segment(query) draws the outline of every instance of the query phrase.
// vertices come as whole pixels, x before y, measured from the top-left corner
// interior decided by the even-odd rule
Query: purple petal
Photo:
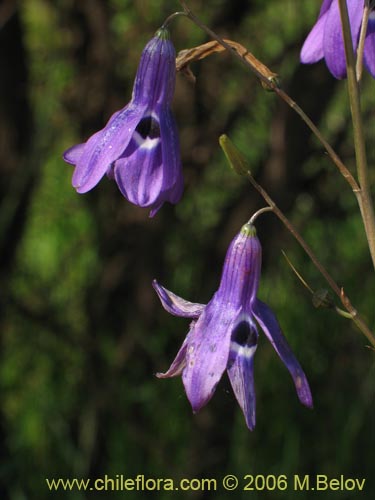
[[[154,280],[152,284],[165,310],[171,314],[176,316],[192,318],[198,318],[203,311],[206,306],[202,304],[188,302],[162,286],[155,280]]]
[[[175,358],[167,372],[161,373],[160,372],[155,375],[159,378],[168,378],[177,376],[181,374],[183,370],[186,365],[186,354],[189,342],[190,332],[189,332]]]
[[[255,412],[256,406],[254,379],[254,365],[253,360],[257,345],[258,334],[255,326],[250,317],[246,316],[241,316],[233,330],[230,347],[230,352],[228,360],[227,372],[235,395],[245,417],[246,423],[249,429],[253,430],[255,426],[256,416]]]
[[[85,143],[81,143],[73,146],[67,150],[63,153],[63,157],[64,161],[73,165],[77,164],[81,156],[85,146]]]
[[[165,171],[163,182],[163,190],[170,190],[183,183],[179,141],[177,129],[175,121],[170,109],[165,109],[164,111],[159,113],[160,123],[160,129],[162,145],[162,154]],[[174,203],[178,203],[175,195],[168,199]],[[181,192],[177,194],[181,197]]]
[[[186,393],[194,412],[198,411],[202,407],[210,400],[223,373],[227,366],[228,360],[231,337],[231,333],[238,313],[222,303],[215,294],[213,298],[199,317],[190,332],[190,340],[186,354],[186,365],[182,374],[183,381]]]
[[[366,67],[374,79],[375,77],[375,11],[372,11],[370,14],[367,31],[365,42],[364,55],[364,60]]]
[[[320,19],[329,9],[331,5],[334,0],[323,0],[323,2],[320,10],[318,19]]]
[[[149,207],[159,202],[160,194],[162,190],[163,174],[163,169],[160,137],[143,139],[136,131],[133,138],[123,156],[114,163],[114,176],[120,190],[125,197],[132,203],[141,207]]]
[[[175,76],[176,72],[175,65],[175,50],[173,45],[169,38],[169,31],[161,28],[152,39],[147,44],[142,53],[134,84],[132,102],[142,104],[147,103],[152,110],[159,104],[166,106],[170,105],[172,101],[175,85]]]
[[[179,201],[183,193],[184,183],[180,156],[179,143],[177,129],[173,116],[170,109],[164,109],[159,112],[162,153],[163,172],[162,185],[157,201],[153,205],[150,215],[151,218],[156,214],[165,201],[175,204]]]
[[[142,54],[134,84],[132,100],[124,109],[114,114],[103,129],[92,135],[84,145],[74,146],[65,153],[64,158],[67,162],[76,165],[73,175],[72,184],[80,194],[86,192],[95,186],[106,172],[111,178],[115,176],[120,188],[129,200],[141,206],[148,206],[152,208],[151,215],[154,215],[161,205],[163,200],[178,198],[182,193],[181,180],[175,172],[175,165],[169,166],[171,173],[166,176],[163,170],[163,156],[167,157],[167,153],[161,153],[160,136],[154,140],[150,137],[142,136],[142,129],[146,122],[141,123],[143,116],[145,120],[169,107],[172,101],[175,84],[175,51],[167,29],[161,28],[146,46]],[[176,146],[178,146],[177,131],[171,130],[169,145],[173,145],[171,155],[177,155]],[[126,163],[121,159],[128,148]],[[118,159],[118,165],[113,172],[113,165]],[[151,175],[147,183],[147,176],[151,171]],[[122,172],[126,168],[130,173]],[[145,167],[141,169],[140,166],[145,163]]]
[[[80,194],[88,191],[96,185],[107,171],[113,162],[121,155],[128,145],[132,137],[134,131],[145,111],[145,107],[135,106],[131,103],[122,110],[113,114],[105,127],[100,131],[91,136],[86,143],[82,153],[77,162],[72,181],[73,185]]]
[[[217,293],[221,296],[221,300],[231,304],[235,307],[244,306],[250,306],[256,295],[258,289],[261,269],[261,246],[254,227],[250,224],[245,224],[240,231],[232,241],[227,251],[219,289]]]
[[[324,49],[324,55],[328,68],[335,78],[340,79],[346,77],[346,62],[341,23],[340,13],[339,9],[338,0],[334,0],[327,14],[327,18],[324,33],[324,39],[323,43]],[[347,0],[348,11],[350,22],[354,50],[356,50],[361,23],[363,14],[364,0]]]
[[[253,305],[253,313],[256,319],[277,353],[289,371],[294,381],[298,396],[302,404],[309,407],[313,406],[310,388],[306,377],[299,363],[295,357],[286,339],[283,334],[272,310],[264,303],[257,299]]]
[[[326,14],[333,0],[324,0],[319,15],[318,19],[316,23],[310,32],[303,45],[300,56],[301,62],[307,64],[316,62],[323,58],[323,44],[324,30],[327,16]]]
[[[131,202],[142,207],[152,207],[151,216],[155,214],[165,201],[177,202],[181,196],[183,187],[182,167],[180,161],[179,147],[176,126],[170,110],[163,110],[159,114],[153,113],[142,118],[135,131],[132,140],[123,154],[114,164],[114,176],[119,187],[124,196]]]

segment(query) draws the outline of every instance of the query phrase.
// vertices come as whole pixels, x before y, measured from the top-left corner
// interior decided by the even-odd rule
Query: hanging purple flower
[[[151,207],[150,217],[154,216],[165,201],[177,203],[181,197],[183,189],[183,178],[179,150],[179,143],[176,125],[170,109],[175,85],[175,51],[167,29],[162,27],[149,42],[143,51],[136,77],[131,101],[125,108],[113,114],[104,128],[94,134],[84,143],[73,146],[64,153],[64,160],[75,166],[72,183],[78,193],[84,193],[92,189],[105,174],[116,181],[121,192],[130,202],[141,207]]]
[[[261,271],[261,247],[254,226],[248,223],[244,225],[232,242],[227,252],[219,288],[207,305],[191,303],[170,292],[154,281],[153,285],[165,309],[171,314],[193,319],[190,329],[175,359],[167,372],[156,374],[160,378],[174,377],[181,374],[187,396],[195,412],[205,405],[211,398],[219,381],[226,369],[234,392],[245,417],[248,428],[252,430],[255,425],[255,395],[253,369],[253,362],[258,340],[257,324],[260,326],[293,378],[299,399],[305,406],[312,407],[312,397],[305,374],[282,333],[275,317],[270,308],[256,297]]]
[[[318,19],[305,41],[301,51],[301,63],[314,63],[324,58],[329,70],[335,78],[341,79],[346,76],[346,62],[338,0],[324,0],[320,12]],[[371,75],[375,78],[375,13],[373,9],[370,14],[365,42],[364,53],[364,63]],[[354,50],[357,50],[358,43],[364,8],[365,0],[347,0],[347,4]]]

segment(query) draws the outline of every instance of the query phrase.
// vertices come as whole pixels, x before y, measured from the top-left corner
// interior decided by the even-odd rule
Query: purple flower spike
[[[329,70],[335,78],[341,79],[346,77],[346,65],[345,54],[338,0],[324,0],[319,15],[318,19],[305,41],[301,51],[301,62],[308,64],[317,62],[324,58]],[[364,64],[371,75],[375,78],[375,13],[374,7],[370,13],[369,20],[365,42],[364,55]],[[357,50],[364,8],[365,0],[347,0],[347,4],[353,44],[353,50]]]
[[[255,426],[255,393],[253,369],[254,357],[258,340],[258,324],[265,334],[290,373],[294,381],[298,397],[305,406],[312,407],[312,398],[308,382],[300,365],[283,335],[275,317],[269,307],[257,298],[261,267],[261,246],[254,227],[249,223],[244,225],[239,233],[231,243],[226,256],[219,288],[207,305],[191,303],[177,296],[154,281],[153,285],[165,309],[173,315],[192,318],[190,329],[175,359],[167,372],[156,374],[160,379],[181,375],[187,396],[195,412],[205,405],[211,398],[219,381],[226,370],[236,398],[244,414],[247,426],[252,431]]]
[[[153,217],[166,200],[176,204],[182,196],[183,180],[179,149],[179,143],[176,125],[170,109],[175,85],[175,51],[166,28],[160,28],[144,49],[136,76],[131,100],[125,108],[113,114],[104,128],[91,136],[86,143],[76,145],[67,150],[63,156],[65,161],[75,166],[72,183],[78,193],[84,193],[92,189],[105,174],[115,179],[122,194],[133,204],[151,209],[149,216]]]

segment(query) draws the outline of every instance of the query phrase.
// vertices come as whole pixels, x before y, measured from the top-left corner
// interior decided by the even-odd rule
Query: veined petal
[[[258,289],[261,269],[261,246],[259,240],[256,235],[256,231],[254,226],[250,224],[245,224],[237,235],[232,241],[227,251],[220,284],[218,292],[223,303],[232,304],[233,307],[245,306],[249,307],[255,298]]]
[[[146,107],[136,106],[130,104],[121,111],[114,113],[104,128],[89,138],[77,162],[72,181],[73,185],[80,194],[88,191],[96,185],[107,171],[111,165],[123,152],[127,147],[132,137],[134,131],[142,117]]]
[[[159,118],[160,122],[160,132],[162,152],[163,176],[162,185],[158,199],[153,205],[150,214],[152,218],[166,201],[175,204],[179,201],[182,195],[184,186],[178,136],[177,129],[174,118],[169,108],[166,109],[156,110],[156,114]]]
[[[162,286],[154,279],[152,284],[165,310],[171,314],[176,316],[192,318],[198,318],[205,308],[205,304],[194,303],[188,302]]]
[[[149,112],[139,122],[133,134],[132,140],[120,158],[115,161],[112,174],[113,174],[121,192],[129,201],[139,206],[152,208],[150,216],[153,216],[165,201],[177,202],[182,195],[183,185],[182,167],[180,162],[179,149],[176,126],[170,111],[166,110],[159,113]]]
[[[246,423],[250,430],[254,430],[256,419],[256,403],[254,379],[254,365],[253,360],[257,345],[258,334],[255,325],[249,316],[241,315],[232,332],[228,362],[227,371],[232,387],[233,391],[245,417]]]
[[[223,373],[227,366],[232,332],[234,324],[239,313],[223,306],[216,294],[206,307],[194,325],[190,333],[191,337],[186,355],[186,365],[182,373],[182,377],[186,393],[194,412],[198,411],[202,407],[210,400]]]
[[[148,43],[143,51],[134,84],[132,101],[135,103],[147,104],[153,110],[158,104],[167,106],[171,104],[175,86],[175,76],[176,72],[175,65],[175,50],[173,45],[169,38],[169,30],[162,28],[155,35]]]
[[[327,18],[324,33],[324,39],[323,43],[324,49],[324,56],[328,67],[333,76],[339,79],[346,77],[346,62],[341,23],[340,13],[339,9],[338,0],[333,0],[332,4],[327,14]],[[356,50],[361,23],[363,14],[364,0],[347,0],[347,4],[354,50]]]
[[[305,41],[302,48],[300,57],[302,63],[314,63],[318,61],[323,58],[323,41],[325,24],[327,16],[326,14],[333,0],[324,0],[319,15],[318,19],[316,23],[313,27]]]
[[[159,128],[157,124],[157,131],[154,136],[143,136],[143,132],[136,130],[128,147],[120,158],[115,161],[114,168],[114,176],[120,190],[125,197],[132,203],[141,207],[149,207],[158,202],[162,191],[164,172],[162,160],[162,149]],[[142,121],[149,118],[142,118]]]
[[[175,121],[171,111],[170,111],[169,107],[158,114],[160,121],[160,130],[162,146],[162,156],[165,175],[163,181],[163,191],[171,190],[177,185],[183,184],[183,179],[180,152],[180,148],[177,129]],[[173,198],[174,204],[178,201]]]
[[[311,391],[306,377],[299,363],[295,357],[286,339],[283,334],[277,321],[271,309],[264,303],[258,299],[254,302],[252,311],[257,321],[279,356],[289,371],[294,381],[298,396],[302,404],[309,407],[313,406]]]
[[[364,55],[364,60],[366,67],[374,79],[375,77],[375,11],[373,10],[370,14],[365,42]]]

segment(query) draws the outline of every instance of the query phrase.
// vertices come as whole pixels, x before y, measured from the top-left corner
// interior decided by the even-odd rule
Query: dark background
[[[45,478],[97,478],[122,474],[127,477],[216,478],[219,482],[225,474],[321,475],[367,478],[364,498],[374,492],[374,354],[351,322],[328,310],[313,308],[311,296],[292,272],[281,253],[282,248],[314,290],[327,286],[290,234],[271,213],[262,216],[256,224],[263,247],[263,273],[259,296],[273,308],[310,381],[315,407],[311,412],[299,404],[290,376],[263,335],[256,355],[257,425],[254,432],[248,431],[225,375],[212,400],[199,414],[193,415],[180,379],[158,380],[153,374],[167,369],[188,330],[188,321],[170,316],[162,308],[150,284],[154,278],[189,301],[208,302],[218,285],[226,248],[243,223],[264,203],[248,183],[229,170],[218,144],[220,134],[227,133],[248,158],[255,176],[292,220],[371,326],[375,327],[375,280],[355,198],[320,146],[297,116],[271,93],[265,92],[252,74],[228,54],[215,55],[192,66],[197,78],[195,86],[179,74],[173,106],[179,129],[186,190],[178,206],[165,205],[152,220],[147,211],[127,203],[114,182],[104,179],[89,193],[79,196],[71,186],[72,167],[62,161],[62,152],[102,127],[111,114],[128,102],[141,51],[163,20],[180,5],[166,0],[23,0],[0,1],[0,498],[15,500],[50,498]],[[265,0],[192,0],[190,4],[198,16],[220,34],[242,43],[282,77],[283,87],[308,112],[351,170],[355,166],[345,81],[334,81],[323,62],[310,67],[299,65],[299,50],[318,13],[320,1]],[[374,81],[365,73],[362,88],[371,175],[374,181]],[[208,41],[207,36],[185,18],[175,19],[170,30],[177,51]],[[289,498],[294,492],[224,492],[220,487],[218,493],[185,493],[186,498]],[[319,498],[355,498],[359,493],[319,492]],[[139,498],[142,492],[100,493],[96,496]],[[60,496],[82,500],[86,494],[76,490]],[[298,492],[298,499],[311,498],[315,492]],[[155,498],[172,498],[167,492],[154,492]]]

